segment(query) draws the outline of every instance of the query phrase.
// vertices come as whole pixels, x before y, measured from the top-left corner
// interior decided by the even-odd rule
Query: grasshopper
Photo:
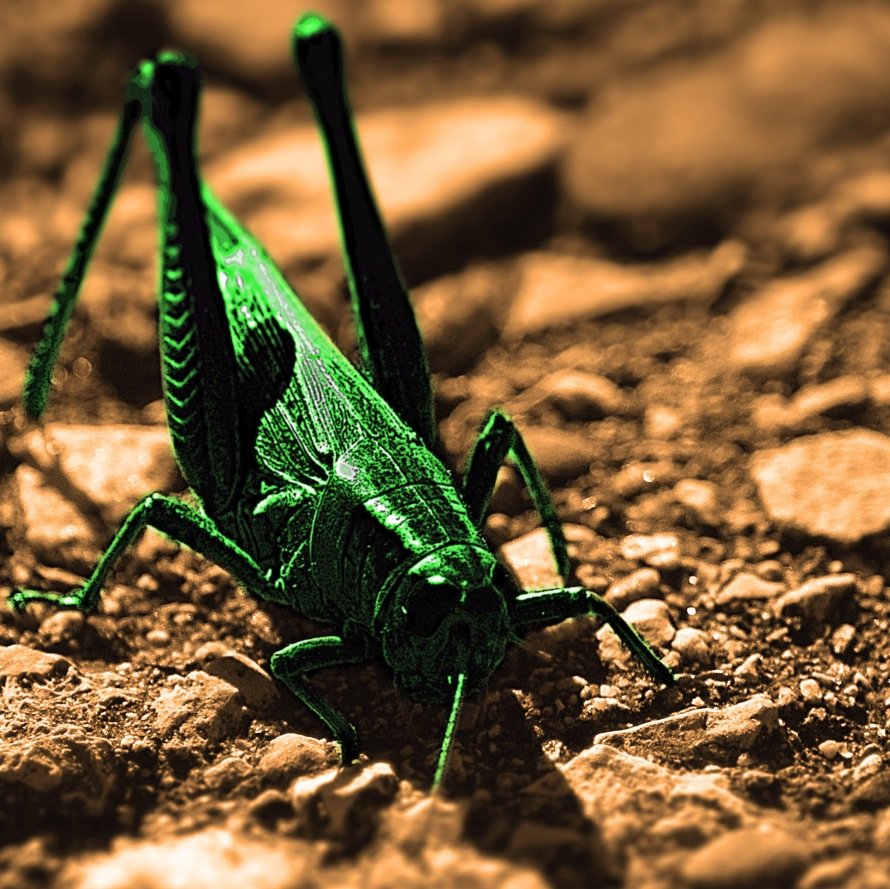
[[[295,295],[263,248],[223,207],[200,176],[194,143],[200,86],[195,61],[169,50],[138,65],[125,88],[121,117],[101,175],[27,374],[24,399],[27,413],[36,420],[45,409],[53,366],[84,275],[122,172],[132,131],[141,120],[156,169],[160,237],[159,336],[167,420],[176,458],[200,507],[155,492],[131,510],[83,587],[69,594],[17,589],[8,600],[15,610],[37,601],[88,612],[95,608],[108,573],[130,544],[149,526],[227,569],[250,593],[332,626],[336,632],[295,642],[272,654],[272,674],[318,716],[339,744],[344,764],[358,756],[358,737],[352,724],[307,681],[309,673],[382,656],[399,687],[415,699],[451,704],[432,784],[435,790],[442,780],[462,700],[482,686],[523,631],[587,614],[602,618],[659,681],[670,684],[674,676],[644,639],[599,596],[581,586],[526,592],[487,546],[480,532],[500,467],[509,458],[516,464],[546,529],[561,576],[570,573],[566,541],[544,480],[512,420],[493,409],[471,450],[462,481],[458,483],[437,454],[430,379],[423,343],[363,165],[344,82],[342,45],[336,29],[320,15],[306,14],[294,27],[292,49],[326,147],[340,221],[341,241],[360,347],[361,373],[336,348]]]

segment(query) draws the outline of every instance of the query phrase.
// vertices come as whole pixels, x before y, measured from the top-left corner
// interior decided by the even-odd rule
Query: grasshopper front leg
[[[278,598],[275,590],[251,556],[219,531],[210,519],[174,498],[155,493],[145,497],[130,512],[83,587],[69,594],[58,594],[34,590],[18,590],[9,597],[8,603],[14,610],[21,610],[32,601],[47,602],[60,607],[90,612],[96,607],[107,576],[123,553],[141,534],[147,527],[151,527],[198,552],[229,572],[255,594],[274,601]]]
[[[346,640],[338,636],[324,636],[299,641],[277,651],[271,658],[270,667],[273,674],[325,724],[341,747],[342,761],[344,765],[351,763],[358,755],[358,738],[354,726],[318,692],[307,683],[306,674],[330,667],[358,663],[368,659],[370,653],[361,640]]]

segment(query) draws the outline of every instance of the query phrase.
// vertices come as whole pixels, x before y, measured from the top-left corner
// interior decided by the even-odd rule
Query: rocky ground
[[[247,598],[221,569],[151,533],[119,565],[95,615],[32,607],[22,616],[0,611],[0,887],[80,889],[192,889],[423,886],[870,889],[890,886],[890,763],[888,759],[890,435],[890,13],[883,3],[626,0],[429,0],[320,3],[344,27],[365,152],[415,300],[434,369],[442,444],[457,470],[487,409],[500,404],[517,419],[553,490],[572,548],[574,580],[600,592],[656,645],[680,677],[674,689],[658,687],[595,621],[574,620],[528,636],[463,711],[442,796],[428,793],[446,713],[401,695],[380,663],[327,672],[317,682],[359,727],[365,758],[343,771],[319,724],[268,676],[268,657],[285,642],[319,631],[293,611]],[[100,166],[128,66],[165,43],[197,53],[207,74],[201,152],[206,179],[260,238],[344,349],[352,343],[323,158],[287,58],[290,4],[88,0],[62,6],[45,0],[0,11],[0,202],[0,466],[0,585],[67,590],[82,581],[127,510],[147,490],[184,490],[167,442],[156,357],[153,190],[147,152],[138,147],[66,341],[45,423],[26,423],[19,405],[23,370]],[[503,470],[486,533],[529,588],[557,586],[542,530],[513,469]]]

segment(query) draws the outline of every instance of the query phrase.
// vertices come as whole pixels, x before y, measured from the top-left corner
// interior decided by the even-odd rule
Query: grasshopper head
[[[503,658],[512,630],[504,594],[514,582],[507,571],[487,549],[469,544],[455,544],[436,551],[415,563],[401,578],[386,603],[381,635],[384,657],[395,673],[396,682],[411,698],[445,703],[453,698],[458,674],[466,676],[466,691],[476,690],[484,683]]]

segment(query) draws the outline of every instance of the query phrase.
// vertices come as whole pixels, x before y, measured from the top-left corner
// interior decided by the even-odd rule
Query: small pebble
[[[86,620],[84,614],[77,610],[64,609],[54,612],[46,617],[41,623],[39,631],[39,637],[41,644],[48,646],[54,646],[75,640],[83,630]]]
[[[855,886],[861,889],[881,889],[888,885],[884,873],[880,877],[878,882],[872,883],[867,878],[861,881],[852,881],[853,876],[858,873],[859,877],[863,878],[863,870],[862,863],[856,854],[845,854],[838,858],[833,858],[815,863],[806,872],[796,885],[795,889],[841,889],[847,887]]]
[[[830,639],[830,647],[834,654],[840,657],[846,654],[850,649],[856,637],[856,628],[850,624],[845,623],[836,628],[833,632]]]
[[[620,611],[635,601],[646,598],[653,598],[659,593],[660,577],[659,572],[649,566],[632,572],[624,577],[613,582],[604,594],[606,601]]]
[[[785,569],[781,562],[772,559],[768,559],[758,563],[755,567],[755,571],[757,575],[767,581],[778,582],[783,579]]]
[[[610,416],[621,416],[629,411],[628,398],[616,384],[604,376],[574,369],[563,369],[550,374],[522,396],[513,406],[514,412],[518,413],[525,409],[541,406],[553,407],[568,420],[591,421]]]
[[[621,613],[625,620],[633,625],[651,642],[657,645],[669,645],[676,635],[676,630],[672,623],[670,610],[664,601],[657,599],[641,599],[632,603]]]
[[[784,584],[769,581],[748,572],[740,572],[719,592],[716,598],[716,604],[723,605],[738,602],[745,602],[755,600],[773,600],[786,590]]]
[[[859,783],[875,775],[882,770],[883,762],[882,756],[878,753],[871,753],[863,758],[853,769],[853,782]]]
[[[257,770],[262,777],[269,781],[284,785],[298,777],[316,772],[332,764],[337,754],[332,744],[321,740],[293,733],[287,733],[272,739],[257,765]]]
[[[658,569],[669,570],[680,566],[681,546],[679,538],[675,534],[665,533],[651,535],[634,534],[624,537],[621,542],[621,552],[623,557],[630,561],[639,561]]]
[[[774,604],[775,613],[782,617],[799,616],[810,626],[817,627],[824,623],[832,612],[845,600],[851,597],[856,588],[856,576],[851,573],[843,573],[814,578],[780,596]]]
[[[653,405],[646,409],[643,420],[643,434],[648,438],[664,441],[675,439],[683,427],[683,418],[676,410],[660,405]]]
[[[714,483],[698,479],[683,479],[674,486],[672,493],[674,499],[686,509],[699,523],[709,526],[716,526],[719,522],[718,489]]]
[[[148,644],[156,648],[162,648],[169,644],[170,640],[170,634],[166,631],[162,629],[153,629],[146,633],[145,639]]]
[[[818,744],[818,749],[822,756],[830,761],[835,759],[840,752],[841,746],[836,740],[830,739]]]
[[[694,665],[707,666],[712,662],[711,653],[707,634],[700,630],[688,627],[683,627],[678,630],[671,644],[673,649],[678,652],[684,665]]]
[[[884,808],[890,805],[890,771],[881,770],[866,777],[854,787],[848,798],[855,808],[873,811]]]
[[[204,782],[210,788],[222,792],[227,792],[239,784],[251,771],[250,765],[239,757],[229,756],[218,761],[204,771]]]
[[[759,653],[755,652],[747,657],[734,671],[734,675],[741,680],[748,682],[756,680],[760,675],[760,668],[763,662],[763,656]]]
[[[553,589],[562,585],[562,579],[558,573],[549,536],[545,528],[537,528],[505,544],[500,548],[499,553],[509,566],[519,580],[523,588],[527,590]]]
[[[238,689],[248,707],[253,710],[262,710],[278,700],[278,690],[271,676],[254,661],[242,653],[229,650],[223,654],[208,660],[204,668],[209,675],[217,676]]]
[[[238,689],[222,679],[200,671],[193,671],[185,677],[167,678],[174,683],[173,687],[160,693],[152,706],[155,711],[154,728],[162,738],[169,738],[175,734],[198,749],[202,749],[207,742],[214,743],[236,735],[242,723],[242,699]]]
[[[865,407],[869,399],[868,383],[860,377],[841,376],[824,383],[807,386],[797,392],[789,403],[789,408],[799,423],[822,415],[834,418],[847,417]]]
[[[522,433],[529,450],[533,455],[542,474],[548,482],[557,485],[577,478],[588,473],[591,464],[601,457],[598,443],[590,435],[567,428],[543,427],[528,426],[523,428]]]
[[[821,687],[817,681],[811,678],[808,678],[801,681],[799,687],[803,700],[809,702],[814,702],[822,699],[822,691]]]

